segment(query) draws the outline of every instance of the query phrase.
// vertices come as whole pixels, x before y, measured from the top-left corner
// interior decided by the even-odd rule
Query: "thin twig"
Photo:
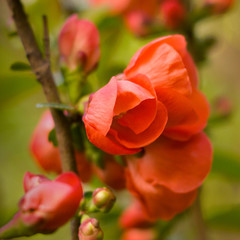
[[[52,73],[50,67],[49,61],[44,58],[38,46],[32,29],[23,8],[22,4],[20,0],[7,0],[8,5],[12,13],[13,18],[17,29],[18,34],[21,40],[23,45],[28,59],[32,69],[35,74],[37,79],[41,84],[46,98],[49,103],[61,103],[56,86],[55,85]],[[74,151],[71,134],[70,125],[68,121],[63,112],[55,109],[51,108],[51,112],[55,125],[56,132],[60,153],[62,164],[62,168],[64,172],[69,171],[77,172]],[[72,235],[72,240],[79,240],[75,231]],[[72,226],[78,224],[78,219],[74,219],[72,222]],[[48,43],[46,43],[45,48],[46,53],[48,53]],[[47,32],[46,36],[49,34]],[[47,31],[47,28],[44,29]]]
[[[43,41],[44,45],[44,49],[45,57],[49,64],[50,66],[50,44],[49,35],[48,24],[48,20],[46,15],[43,15],[43,20],[44,34]]]

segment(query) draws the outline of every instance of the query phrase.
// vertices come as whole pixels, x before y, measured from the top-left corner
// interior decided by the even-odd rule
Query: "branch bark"
[[[21,2],[20,0],[7,0],[8,5],[11,11],[17,30],[19,36],[25,49],[26,55],[33,71],[35,74],[37,79],[41,84],[46,98],[49,103],[61,103],[56,86],[55,85],[52,73],[50,68],[50,64],[48,52],[48,40],[45,39],[46,60],[43,56],[37,44],[37,42],[32,29],[30,25]],[[60,153],[62,164],[62,168],[64,172],[69,171],[77,172],[76,168],[76,164],[71,134],[70,125],[67,119],[64,115],[63,112],[55,109],[50,109],[55,125],[56,132]],[[72,240],[77,240],[78,236],[76,234],[76,230],[72,235]],[[44,38],[48,38],[48,33],[46,33],[46,18],[44,24],[45,31]],[[76,221],[78,220],[73,220],[72,225],[76,227]]]

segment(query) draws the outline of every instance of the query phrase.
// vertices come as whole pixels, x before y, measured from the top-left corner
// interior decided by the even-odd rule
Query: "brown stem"
[[[49,57],[48,53],[49,49],[48,35],[46,25],[46,19],[45,22],[45,34],[44,34],[46,38],[45,47],[47,61],[43,56],[38,46],[32,29],[23,8],[22,4],[20,0],[7,0],[8,5],[11,11],[17,30],[19,36],[25,49],[26,55],[33,71],[35,74],[37,79],[41,84],[46,98],[49,103],[61,103],[56,86],[55,85],[52,73],[50,69]],[[55,125],[57,138],[61,157],[62,165],[63,172],[70,171],[76,172],[76,165],[74,151],[71,134],[70,125],[68,121],[63,112],[55,109],[50,109]],[[73,240],[78,239],[76,233],[74,232]],[[73,220],[76,225],[78,220]]]
[[[44,35],[43,39],[44,47],[45,57],[49,64],[50,66],[50,42],[49,37],[48,24],[48,20],[46,15],[44,15],[43,18]]]
[[[203,218],[202,214],[201,201],[201,189],[200,189],[196,200],[192,208],[193,216],[197,231],[197,239],[200,240],[207,240],[207,236],[206,229]]]

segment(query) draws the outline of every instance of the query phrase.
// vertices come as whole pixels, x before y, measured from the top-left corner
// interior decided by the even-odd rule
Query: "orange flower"
[[[157,98],[166,108],[168,112],[168,121],[164,132],[163,133],[164,135],[173,139],[185,141],[195,134],[201,132],[206,125],[209,114],[209,106],[207,100],[197,88],[198,82],[198,78],[196,68],[193,61],[186,48],[186,42],[183,36],[179,35],[170,36],[159,38],[142,47],[132,58],[128,66],[124,72],[126,78],[130,78],[135,76],[138,74],[142,74],[148,77],[153,87],[156,92]]]
[[[174,141],[164,137],[160,137],[157,141],[146,147],[143,157],[139,158],[132,156],[127,156],[127,162],[128,166],[127,171],[127,187],[130,191],[141,203],[146,213],[151,219],[155,220],[159,218],[166,220],[170,219],[190,206],[196,197],[198,187],[200,186],[210,170],[212,159],[212,148],[210,143],[205,134],[201,133],[194,136],[189,140],[185,142]]]
[[[211,7],[209,8],[213,11],[211,12],[218,14],[226,12],[234,3],[234,0],[206,0],[205,2],[206,6]]]
[[[91,96],[83,118],[88,138],[95,145],[101,149],[111,154],[130,154],[138,152],[144,147],[155,141],[162,133],[166,136],[173,139],[185,141],[195,134],[199,133],[205,127],[209,113],[209,107],[205,98],[197,88],[198,77],[194,63],[186,49],[186,43],[184,37],[180,35],[175,35],[157,39],[151,42],[139,50],[133,57],[123,74],[112,78],[109,83]]]
[[[66,63],[70,70],[74,70],[78,66],[82,67],[85,73],[89,73],[91,71],[96,67],[99,60],[100,54],[99,41],[99,34],[97,29],[93,23],[87,20],[79,19],[76,14],[69,17],[62,28],[58,38],[58,42],[60,54]]]
[[[80,180],[74,173],[70,172],[62,174],[52,181],[41,175],[35,175],[27,172],[24,177],[24,184],[25,194],[19,203],[19,211],[7,225],[3,226],[0,230],[0,237],[7,238],[11,237],[28,236],[38,233],[51,233],[71,219],[76,212],[83,194]]]
[[[54,122],[51,115],[50,111],[45,111],[42,116],[40,120],[33,133],[30,143],[30,150],[37,164],[46,172],[50,173],[52,172],[58,174],[62,172],[61,162],[60,155],[58,147],[55,147],[52,142],[48,142],[48,136],[50,132],[54,127]],[[75,150],[75,154],[78,172],[80,177],[83,182],[88,182],[91,177],[91,165],[88,161],[83,153],[76,151]]]

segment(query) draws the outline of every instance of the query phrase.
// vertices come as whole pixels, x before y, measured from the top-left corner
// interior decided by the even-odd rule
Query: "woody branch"
[[[35,74],[37,79],[41,84],[46,98],[49,103],[61,103],[56,86],[54,82],[53,76],[50,68],[49,53],[48,49],[47,44],[48,39],[45,39],[46,60],[44,57],[39,48],[35,37],[32,29],[29,23],[20,0],[7,0],[8,5],[12,13],[13,18],[15,23],[18,34],[21,40],[25,50],[26,55],[33,71]],[[64,172],[69,171],[76,172],[76,166],[71,134],[70,125],[68,121],[63,112],[55,109],[50,109],[55,124],[56,134],[58,142],[62,164],[62,168]],[[72,231],[72,240],[78,239],[76,232],[77,224],[76,218],[72,223],[73,230]],[[44,21],[45,30],[46,30],[46,18]],[[47,36],[45,31],[44,38]]]

